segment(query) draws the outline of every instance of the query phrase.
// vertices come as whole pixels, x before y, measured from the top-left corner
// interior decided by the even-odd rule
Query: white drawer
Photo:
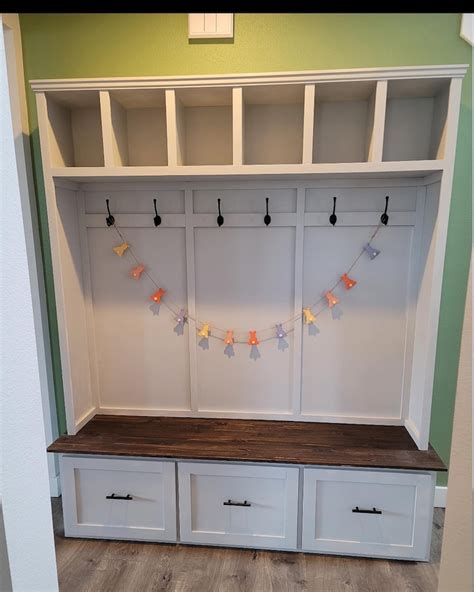
[[[180,533],[182,542],[223,545],[287,549],[296,549],[297,539],[298,485],[298,468],[179,462],[178,467],[180,510]]]
[[[303,517],[302,548],[306,550],[327,553],[348,554],[418,560],[428,560],[431,535],[434,488],[434,473],[405,473],[390,471],[371,471],[344,469],[321,469],[305,468],[304,474]]]
[[[175,466],[174,462],[148,461],[128,459],[61,456],[61,477],[63,492],[64,527],[66,536],[165,541],[176,541],[176,497]]]

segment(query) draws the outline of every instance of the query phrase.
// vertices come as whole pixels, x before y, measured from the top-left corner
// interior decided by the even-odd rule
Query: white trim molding
[[[445,508],[446,506],[447,490],[447,486],[436,486],[435,490],[434,503],[434,507],[439,508]]]
[[[464,40],[472,46],[473,46],[473,29],[474,29],[473,25],[474,15],[471,13],[464,13],[462,15],[460,35],[463,40]]]
[[[283,84],[333,82],[342,81],[346,82],[355,81],[385,80],[407,78],[463,78],[469,66],[467,63],[459,65],[425,66],[414,66],[379,68],[371,68],[283,72],[264,74],[259,73],[208,75],[172,76],[158,77],[120,77],[35,80],[29,81],[34,92],[70,90],[104,90],[134,88],[169,88],[201,86],[242,86]]]

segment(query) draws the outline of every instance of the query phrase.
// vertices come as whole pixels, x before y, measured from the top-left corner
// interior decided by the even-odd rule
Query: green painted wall
[[[235,14],[235,39],[218,42],[187,41],[187,14],[24,14],[20,17],[23,42],[25,79],[48,78],[232,73],[411,65],[471,63],[470,46],[459,37],[460,14]],[[471,69],[469,69],[463,88],[453,196],[450,218],[438,343],[430,441],[445,461],[449,459],[450,442],[465,292],[471,245],[471,188],[472,184],[471,107]],[[39,214],[45,269],[59,425],[61,431],[65,431],[65,421],[50,251],[34,96],[27,88]]]

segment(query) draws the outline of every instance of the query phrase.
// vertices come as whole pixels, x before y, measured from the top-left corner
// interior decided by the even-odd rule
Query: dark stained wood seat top
[[[401,426],[388,426],[256,420],[97,415],[74,436],[63,435],[48,447],[48,452],[205,460],[217,460],[379,468],[445,471],[446,467],[431,446],[425,451],[420,451],[405,428]]]

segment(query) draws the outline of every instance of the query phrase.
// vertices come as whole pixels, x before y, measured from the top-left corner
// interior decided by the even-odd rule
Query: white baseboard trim
[[[447,486],[436,486],[435,490],[434,503],[434,507],[443,508],[447,507],[446,506],[447,490]]]
[[[54,477],[50,477],[49,481],[50,485],[50,496],[53,497],[60,497],[61,493],[60,477],[58,475]]]

